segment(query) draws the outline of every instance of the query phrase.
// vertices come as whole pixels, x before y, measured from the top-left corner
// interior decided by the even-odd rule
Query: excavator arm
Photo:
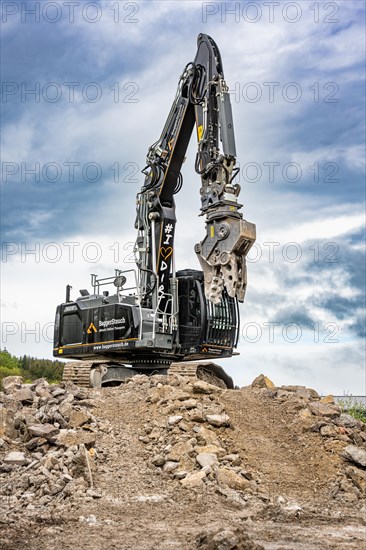
[[[137,198],[137,212],[136,225],[138,236],[136,244],[137,262],[141,276],[141,293],[147,304],[154,306],[154,294],[160,309],[166,307],[169,290],[169,281],[174,272],[174,235],[176,219],[174,195],[181,189],[182,181],[181,169],[194,125],[196,125],[198,147],[195,168],[201,179],[201,215],[206,215],[206,237],[194,247],[204,274],[205,296],[214,304],[220,303],[224,287],[229,296],[243,302],[246,288],[246,265],[245,258],[255,240],[255,225],[244,220],[240,210],[242,205],[238,203],[239,186],[233,182],[237,172],[234,130],[229,92],[225,82],[220,53],[213,39],[207,35],[200,33],[195,61],[186,66],[180,78],[176,95],[160,138],[148,150],[144,184]]]

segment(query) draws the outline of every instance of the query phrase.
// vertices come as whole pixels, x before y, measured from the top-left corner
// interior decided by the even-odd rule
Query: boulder
[[[32,403],[34,398],[34,394],[30,388],[22,388],[13,392],[13,399],[19,401],[23,404],[30,404]]]
[[[350,461],[354,462],[356,464],[366,468],[366,450],[355,446],[354,445],[350,445],[346,447],[345,447],[343,451],[343,457]]]
[[[260,388],[273,389],[276,387],[272,381],[266,376],[262,374],[259,375],[259,376],[255,378],[251,385],[252,388]]]
[[[321,402],[317,401],[315,402],[310,402],[308,405],[309,410],[315,415],[333,418],[339,417],[341,413],[341,410],[339,406]]]
[[[224,413],[220,414],[213,414],[206,415],[206,419],[208,423],[216,427],[226,427],[230,426],[230,420],[228,416]]]
[[[2,379],[2,387],[4,391],[5,394],[9,394],[13,392],[14,390],[19,389],[21,388],[23,380],[21,376],[9,376]]]
[[[342,413],[335,421],[338,426],[341,426],[345,428],[352,428],[359,427],[361,426],[361,422],[350,415],[348,414]]]

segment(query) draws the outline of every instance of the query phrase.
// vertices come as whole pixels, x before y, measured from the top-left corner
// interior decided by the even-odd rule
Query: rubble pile
[[[361,517],[365,511],[366,424],[341,411],[332,396],[321,397],[315,390],[300,386],[275,386],[265,375],[258,376],[250,386],[234,390],[227,390],[202,380],[176,375],[139,375],[127,380],[119,387],[95,389],[80,388],[70,383],[50,384],[42,378],[26,385],[19,376],[5,378],[0,396],[0,498],[4,512],[0,520],[0,534],[10,547],[22,548],[20,540],[29,548],[54,548],[57,541],[65,548],[72,548],[81,535],[92,549],[102,547],[106,528],[116,547],[150,548],[199,548],[204,549],[267,548],[265,541],[272,541],[274,524],[282,525],[277,537],[283,548],[292,548],[297,541],[292,525],[318,520],[317,538],[322,549],[329,533],[322,534],[322,526],[331,521],[341,530],[340,519],[353,523],[351,531],[340,532],[339,539],[332,542],[333,548],[357,548],[364,528]],[[41,521],[47,526],[41,547],[31,526]],[[136,517],[144,517],[143,530],[136,523]],[[287,525],[289,546],[282,540]],[[171,534],[161,540],[159,528]],[[97,533],[88,531],[94,526],[104,526]],[[355,543],[345,546],[349,536]]]
[[[3,385],[4,392],[0,394],[0,496],[10,509],[24,509],[31,511],[50,504],[73,505],[85,498],[90,499],[99,495],[93,487],[92,469],[94,469],[97,453],[94,447],[97,434],[101,427],[92,412],[96,400],[88,399],[86,391],[71,384],[51,385],[44,379],[37,380],[30,384],[24,384],[19,376],[4,378]]]
[[[266,502],[268,490],[260,481],[260,457],[258,457],[257,471],[249,470],[235,444],[234,426],[226,411],[222,396],[233,391],[224,390],[201,380],[191,383],[182,377],[142,377],[138,380],[131,380],[130,385],[145,384],[150,387],[145,401],[160,411],[161,418],[144,425],[139,440],[145,443],[151,457],[151,463],[180,482],[183,487],[198,488],[214,482],[223,491],[227,488],[240,492],[242,498],[247,499],[248,495],[256,495]],[[259,393],[264,399],[289,405],[306,439],[306,433],[315,432],[320,435],[319,443],[326,451],[339,456],[339,470],[330,489],[329,496],[343,502],[354,502],[365,497],[366,491],[365,467],[366,463],[366,424],[343,412],[331,396],[320,397],[315,390],[300,386],[283,386],[278,388],[262,374],[252,384],[251,391]],[[238,399],[241,392],[237,391]]]
[[[219,397],[224,390],[201,380],[190,383],[183,377],[175,376],[170,378],[162,377],[144,381],[153,385],[145,401],[161,411],[162,417],[144,425],[139,440],[143,442],[151,455],[151,463],[180,482],[183,487],[192,488],[202,488],[204,483],[213,483],[250,494],[257,492],[258,488],[252,473],[244,468],[242,458],[236,449],[231,447],[227,440],[226,433],[232,428],[230,419]]]

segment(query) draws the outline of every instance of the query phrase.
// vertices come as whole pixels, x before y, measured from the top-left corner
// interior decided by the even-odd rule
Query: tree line
[[[41,359],[25,355],[21,357],[17,357],[11,354],[6,350],[0,350],[0,381],[7,376],[11,376],[18,375],[23,377],[24,381],[28,382],[40,378],[45,378],[50,382],[58,382],[62,380],[63,367],[64,365],[61,361],[45,359]]]

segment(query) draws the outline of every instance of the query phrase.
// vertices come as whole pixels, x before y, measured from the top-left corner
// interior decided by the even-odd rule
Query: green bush
[[[338,401],[338,404],[341,408],[343,412],[348,414],[355,418],[363,422],[366,422],[366,406],[361,403],[355,403],[351,395],[348,395]]]

